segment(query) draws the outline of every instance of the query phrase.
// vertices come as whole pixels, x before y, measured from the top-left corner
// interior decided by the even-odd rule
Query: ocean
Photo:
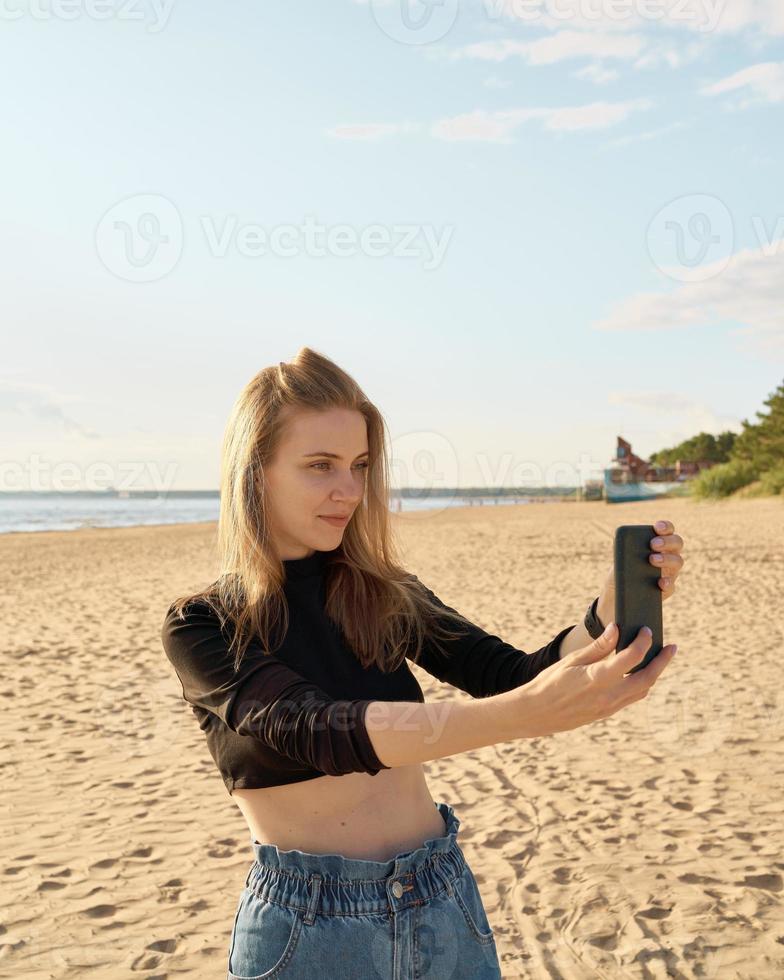
[[[77,530],[90,527],[114,527],[218,521],[219,495],[210,493],[178,496],[174,494],[120,497],[112,494],[48,493],[6,493],[0,493],[0,533],[60,530]],[[389,508],[394,513],[470,505],[489,506],[531,502],[524,496],[470,497],[453,495],[437,497],[395,497]]]

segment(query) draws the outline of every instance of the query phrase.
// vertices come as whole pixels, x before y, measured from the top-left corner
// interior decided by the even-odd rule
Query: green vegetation
[[[708,433],[702,432],[672,448],[658,451],[651,456],[650,461],[653,465],[666,466],[674,466],[677,461],[696,463],[702,461],[709,461],[715,463],[723,463],[729,461],[734,442],[737,437],[732,431],[727,431],[716,437]]]
[[[721,445],[728,454],[724,457],[702,455],[701,459],[716,459],[718,464],[702,472],[689,483],[692,495],[697,498],[722,498],[734,493],[746,497],[784,495],[784,383],[763,403],[770,409],[767,413],[756,411],[759,422],[753,423],[743,420],[741,434],[724,433],[715,440],[716,452]],[[709,437],[702,433],[684,446],[694,443],[701,448],[710,448]]]
[[[761,480],[762,490],[765,495],[775,495],[784,493],[784,462],[763,473]]]
[[[703,471],[690,482],[693,496],[698,498],[717,497],[725,497],[749,485],[754,481],[758,480],[759,472],[752,464],[737,460],[717,465]]]

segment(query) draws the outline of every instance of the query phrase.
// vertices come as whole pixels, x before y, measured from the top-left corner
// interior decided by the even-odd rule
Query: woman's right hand
[[[677,646],[669,644],[644,668],[629,676],[623,676],[642,661],[652,642],[652,637],[644,626],[627,648],[614,654],[618,633],[617,624],[610,624],[609,631],[585,647],[573,651],[540,673],[530,682],[515,690],[524,701],[525,706],[519,717],[524,737],[533,737],[574,729],[614,714],[627,705],[645,698],[659,677],[673,659]]]

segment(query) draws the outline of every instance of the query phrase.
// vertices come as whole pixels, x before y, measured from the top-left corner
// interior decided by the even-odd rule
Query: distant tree
[[[660,450],[652,455],[650,460],[654,465],[667,466],[673,466],[677,461],[695,463],[702,461],[709,461],[713,463],[721,463],[729,461],[732,447],[737,434],[727,430],[716,437],[709,433],[702,432],[672,448]]]
[[[731,431],[726,431],[717,436],[717,445],[720,450],[728,461],[731,456],[732,448],[737,437],[737,434]]]
[[[769,413],[755,412],[760,421],[756,423],[750,423],[746,420],[742,421],[743,430],[735,439],[732,450],[732,459],[752,464],[762,473],[784,464],[784,382],[763,402],[769,409]]]

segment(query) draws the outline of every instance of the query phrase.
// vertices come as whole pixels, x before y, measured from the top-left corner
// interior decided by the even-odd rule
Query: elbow
[[[279,754],[332,777],[358,772],[375,775],[383,768],[388,768],[376,756],[364,725],[363,710],[366,702],[352,701],[301,704],[295,708],[281,700],[260,706],[247,702],[229,712],[229,726],[238,733],[259,739]]]

